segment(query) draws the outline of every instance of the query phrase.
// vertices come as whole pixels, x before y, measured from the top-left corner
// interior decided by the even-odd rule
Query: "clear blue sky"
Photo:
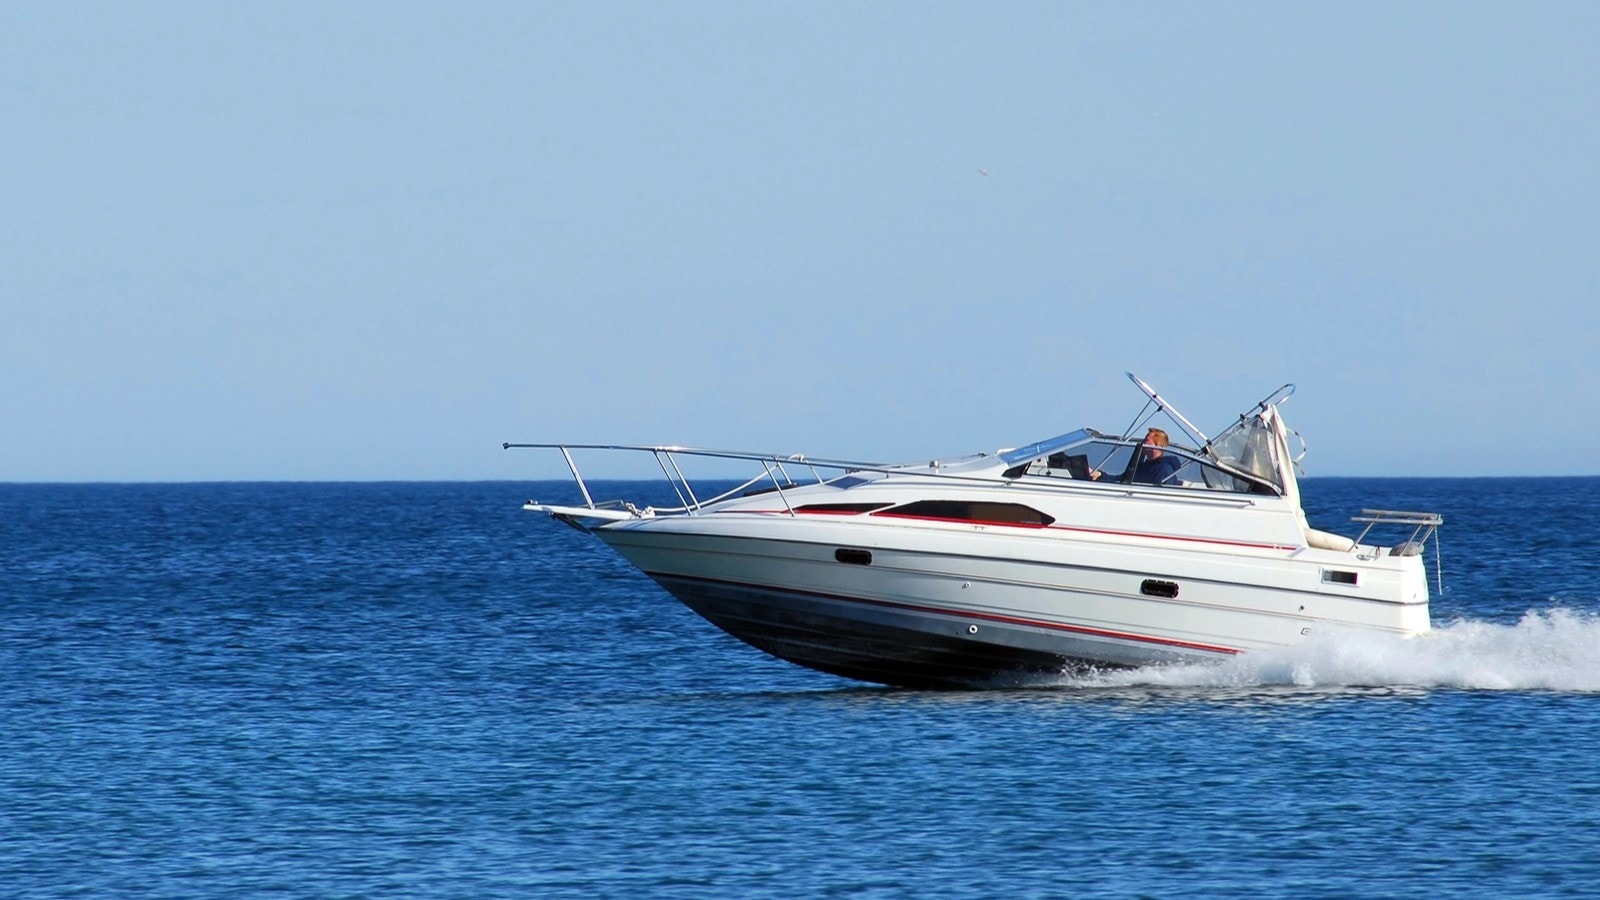
[[[1122,429],[1140,400],[1122,373],[1135,370],[1210,429],[1285,381],[1300,385],[1285,414],[1310,442],[1309,474],[1597,474],[1600,424],[1600,4],[608,3],[188,3],[0,5],[0,481],[495,478],[562,474],[557,460],[499,450],[501,440],[664,442],[901,461],[1012,445],[1082,425]]]

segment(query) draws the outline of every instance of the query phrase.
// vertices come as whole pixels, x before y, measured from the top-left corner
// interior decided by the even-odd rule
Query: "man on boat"
[[[1164,484],[1185,464],[1183,459],[1166,453],[1163,448],[1169,444],[1169,437],[1163,429],[1151,428],[1137,449],[1129,468],[1114,481],[1121,483],[1129,482],[1156,485]],[[1101,481],[1103,474],[1099,470],[1089,473],[1092,479]]]

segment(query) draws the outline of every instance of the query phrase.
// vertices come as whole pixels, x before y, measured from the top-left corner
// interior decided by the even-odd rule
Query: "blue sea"
[[[524,499],[574,500],[567,483],[0,485],[0,897],[775,897],[1578,896],[1600,891],[1600,479],[1320,479],[1303,482],[1312,523],[1333,531],[1363,506],[1443,512],[1435,635],[1415,641],[1327,636],[1289,652],[1243,657],[1220,666],[1125,672],[1018,691],[927,692],[856,684],[775,661],[713,629],[591,538],[519,508]],[[608,495],[651,490],[611,484]]]

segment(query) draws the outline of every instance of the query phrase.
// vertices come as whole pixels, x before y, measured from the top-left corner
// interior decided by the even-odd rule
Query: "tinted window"
[[[1042,527],[1053,523],[1054,518],[1022,504],[953,500],[925,500],[902,505],[876,514],[878,515],[922,518],[983,523]]]

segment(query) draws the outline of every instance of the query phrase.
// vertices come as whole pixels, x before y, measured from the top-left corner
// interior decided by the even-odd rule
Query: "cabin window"
[[[795,511],[799,513],[808,513],[845,515],[871,512],[888,507],[893,504],[887,502],[865,503],[825,503],[809,504],[797,507]]]
[[[1054,522],[1054,518],[1040,511],[1021,504],[978,501],[950,500],[925,500],[902,505],[880,512],[875,515],[1032,527],[1044,527]]]
[[[857,565],[870,565],[872,560],[871,552],[865,550],[849,548],[840,548],[835,551],[835,560],[841,563]]]
[[[1331,570],[1323,569],[1322,574],[1322,581],[1325,583],[1354,586],[1358,584],[1358,573],[1353,571]]]

